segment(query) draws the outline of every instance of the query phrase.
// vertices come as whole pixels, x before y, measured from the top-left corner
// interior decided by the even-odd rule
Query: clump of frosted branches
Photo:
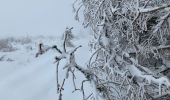
[[[73,33],[72,32],[73,27],[69,28],[67,27],[65,31],[65,33],[64,33],[62,38],[64,39],[65,38],[66,40],[66,44],[64,44],[68,47],[74,47],[74,43],[73,45],[72,41],[74,37]],[[65,36],[66,36],[67,37],[65,37]]]
[[[84,7],[84,24],[87,28],[88,25],[93,31],[95,41],[94,44],[97,45],[94,49],[95,51],[90,60],[88,65],[88,69],[92,74],[92,75],[96,76],[95,80],[96,89],[101,96],[108,100],[146,100],[151,99],[158,98],[165,95],[170,93],[169,90],[170,83],[167,77],[165,72],[169,70],[168,64],[164,63],[164,61],[169,60],[165,55],[170,48],[168,39],[170,32],[169,22],[170,12],[170,0],[82,0],[81,2]],[[76,17],[78,16],[79,7],[76,13]]]

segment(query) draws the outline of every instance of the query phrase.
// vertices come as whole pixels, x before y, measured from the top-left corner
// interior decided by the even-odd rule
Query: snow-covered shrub
[[[76,15],[76,20],[81,7],[83,7],[84,11],[84,23],[85,27],[89,26],[93,30],[94,38],[94,44],[98,48],[93,48],[95,52],[94,53],[91,58],[88,65],[88,72],[90,72],[91,78],[89,81],[93,81],[95,83],[96,89],[100,96],[107,100],[143,100],[156,99],[170,93],[169,87],[170,87],[169,77],[167,78],[168,75],[163,73],[170,71],[169,64],[165,62],[168,59],[166,55],[170,50],[169,40],[169,36],[170,30],[169,31],[170,9],[170,0],[80,0],[80,3],[76,4],[81,4],[79,8],[77,8]]]
[[[22,37],[18,38],[17,40],[17,38],[13,40],[16,42],[22,44],[22,45],[31,43],[32,41],[31,37]]]
[[[17,48],[16,44],[21,44],[22,45],[31,43],[32,41],[31,37],[19,37],[21,38],[7,37],[9,38],[1,39],[0,42],[0,51],[4,52],[8,52],[15,51]]]
[[[15,49],[12,45],[10,41],[7,39],[1,39],[0,42],[0,51],[3,52],[11,52],[15,50]]]

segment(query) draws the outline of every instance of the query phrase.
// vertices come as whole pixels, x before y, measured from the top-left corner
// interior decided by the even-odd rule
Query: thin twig
[[[59,96],[59,100],[62,100],[62,90],[64,90],[63,85],[64,87],[65,80],[66,79],[64,79],[61,87],[59,92],[60,92]]]
[[[56,75],[57,87],[57,93],[59,93],[59,86],[60,88],[58,77],[58,71],[59,61],[57,62],[56,71]]]
[[[55,44],[52,48],[56,49],[61,55],[62,53],[60,49],[58,49],[58,48]]]

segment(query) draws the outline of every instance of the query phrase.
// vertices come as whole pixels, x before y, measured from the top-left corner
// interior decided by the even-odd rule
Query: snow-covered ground
[[[50,50],[37,58],[35,56],[38,46],[38,42],[40,41],[49,46],[56,44],[61,48],[61,37],[51,38],[45,37],[47,38],[42,38],[38,37],[40,38],[34,38],[31,43],[25,44],[24,45],[20,43],[13,43],[13,46],[17,48],[17,50],[12,52],[0,52],[0,57],[4,56],[4,57],[0,62],[0,100],[57,100],[58,97],[56,83],[56,63],[54,63],[55,59],[54,59],[57,54],[56,51]],[[76,36],[74,43],[76,45],[83,45],[83,47],[79,49],[76,53],[76,58],[81,66],[85,67],[86,64],[90,56],[88,44],[88,39],[86,36],[80,37],[82,36]],[[63,100],[82,100],[82,93],[79,91],[74,92],[76,93],[71,93],[74,89],[72,81],[72,76],[70,76],[66,81],[64,87],[63,96]],[[65,76],[65,70],[63,70],[63,67],[65,63],[64,59],[60,64],[59,67],[59,83],[62,84],[62,82]],[[81,73],[77,72],[76,73],[76,83],[78,89],[81,85],[81,81],[85,78],[84,77]],[[88,83],[84,83],[86,84],[85,90],[87,91],[91,91],[90,87]],[[87,97],[92,92],[88,92]]]

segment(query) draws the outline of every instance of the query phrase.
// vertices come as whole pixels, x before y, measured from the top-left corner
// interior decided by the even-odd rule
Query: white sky
[[[45,35],[50,34],[48,35],[55,34],[61,34],[61,32],[63,32],[66,26],[73,26],[78,22],[74,21],[74,18],[72,10],[72,4],[74,0],[0,0],[0,37],[5,36],[13,36],[18,35],[16,36],[27,35]]]

